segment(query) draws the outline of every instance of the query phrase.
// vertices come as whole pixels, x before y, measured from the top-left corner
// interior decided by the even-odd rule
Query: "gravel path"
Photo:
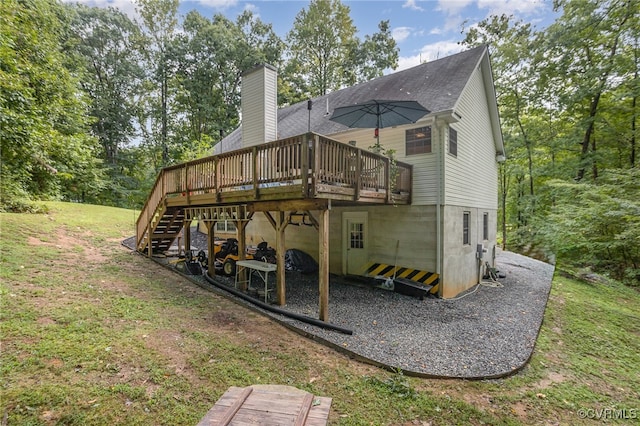
[[[353,330],[353,334],[349,335],[325,329],[257,308],[261,311],[286,325],[362,360],[394,369],[401,369],[408,375],[467,378],[485,378],[505,376],[523,367],[531,356],[543,317],[554,271],[554,266],[511,252],[497,251],[497,268],[507,277],[498,280],[502,287],[475,286],[456,299],[444,299],[430,298],[422,300],[373,287],[347,282],[344,278],[332,275],[330,279],[329,318],[332,324]],[[286,271],[286,291],[287,303],[282,309],[314,318],[319,317],[318,306],[319,297],[317,276]],[[202,247],[202,235],[192,231],[192,243],[194,247]],[[199,284],[221,292],[202,277],[190,276]],[[216,282],[233,286],[232,277],[216,277]],[[242,304],[248,303],[238,298],[232,297]]]

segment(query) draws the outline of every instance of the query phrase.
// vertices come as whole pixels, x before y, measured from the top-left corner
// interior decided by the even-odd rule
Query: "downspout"
[[[442,130],[442,122],[438,122],[437,115],[434,119],[434,123],[438,131],[438,185],[436,209],[436,274],[438,274],[440,284],[438,291],[440,297],[443,296],[442,266],[443,262],[442,249],[443,251],[442,230],[442,209],[444,189],[444,133]]]

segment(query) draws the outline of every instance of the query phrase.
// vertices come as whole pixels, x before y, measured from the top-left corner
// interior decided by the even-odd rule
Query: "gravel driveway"
[[[353,330],[353,334],[349,335],[325,329],[254,307],[287,326],[361,360],[388,368],[399,369],[410,375],[473,379],[505,376],[523,367],[531,356],[542,320],[550,289],[554,270],[553,266],[515,253],[499,250],[497,254],[497,269],[507,277],[498,280],[502,286],[496,287],[481,285],[472,288],[456,299],[418,299],[373,287],[346,282],[345,278],[332,275],[330,279],[329,319],[332,324]],[[283,309],[317,319],[319,297],[317,276],[286,271],[286,290],[287,302]],[[201,277],[191,276],[192,280],[217,292],[222,292]],[[234,286],[230,277],[216,277],[216,281],[222,285]],[[193,246],[199,246],[197,239],[192,237]],[[249,303],[231,295],[241,304]]]

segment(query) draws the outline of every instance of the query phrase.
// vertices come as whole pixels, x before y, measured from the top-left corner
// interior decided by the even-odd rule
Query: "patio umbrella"
[[[351,128],[375,128],[376,143],[379,145],[378,129],[388,127],[413,123],[429,112],[429,111],[416,101],[370,100],[359,104],[339,107],[334,110],[330,120],[344,125]]]

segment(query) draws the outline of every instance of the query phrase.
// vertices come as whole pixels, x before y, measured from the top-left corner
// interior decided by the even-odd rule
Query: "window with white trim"
[[[486,211],[483,215],[483,240],[488,240],[489,238],[489,215]]]
[[[451,127],[449,127],[449,154],[453,156],[457,157],[457,150],[458,146],[457,137],[457,131]]]
[[[412,155],[432,152],[431,130],[431,126],[426,126],[407,130],[406,129],[405,138],[405,149],[406,155]]]
[[[469,245],[470,243],[470,212],[466,211],[464,212],[463,213],[463,245]]]

